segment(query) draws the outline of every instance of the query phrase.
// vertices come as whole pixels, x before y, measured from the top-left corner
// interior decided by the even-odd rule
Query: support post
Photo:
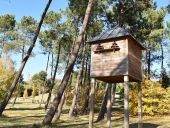
[[[124,76],[124,128],[129,128],[129,76]]]
[[[108,95],[107,100],[107,123],[106,127],[109,128],[110,128],[111,120],[111,90],[112,84],[111,83],[107,83],[108,85],[108,92],[107,97]]]
[[[142,128],[143,127],[142,120],[142,85],[140,81],[138,84],[138,128]]]
[[[96,80],[92,79],[92,82],[90,96],[90,108],[89,121],[89,128],[93,128],[93,124],[94,112],[94,91],[95,81]]]

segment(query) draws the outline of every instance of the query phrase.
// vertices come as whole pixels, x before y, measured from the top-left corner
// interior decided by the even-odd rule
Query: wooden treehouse
[[[91,40],[87,42],[91,45],[91,67],[90,76],[99,80],[109,83],[109,86],[113,85],[110,83],[117,83],[124,82],[124,113],[125,115],[124,120],[125,124],[125,128],[129,128],[129,113],[128,108],[129,100],[128,96],[129,88],[129,82],[138,82],[139,84],[139,111],[142,112],[141,105],[141,92],[142,70],[141,71],[142,64],[141,60],[142,54],[142,52],[145,48],[129,33],[124,29],[120,27],[116,26],[116,27],[106,31],[95,37]],[[142,127],[141,122],[141,112],[139,115],[139,127],[141,128]],[[109,123],[107,123],[107,127],[111,127]]]
[[[91,71],[90,75],[95,78],[106,82],[114,82],[112,83],[124,82],[124,76],[129,76],[129,81],[134,82],[141,81],[142,79],[141,63],[141,59],[142,51],[144,48],[139,42],[134,39],[135,38],[125,30],[119,27],[117,27],[104,32],[90,41],[91,47]]]

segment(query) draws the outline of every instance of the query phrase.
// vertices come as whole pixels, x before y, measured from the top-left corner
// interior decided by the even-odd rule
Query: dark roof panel
[[[118,37],[130,35],[132,34],[130,34],[124,29],[120,27],[117,26],[113,28],[105,31],[103,32],[99,35],[93,38],[92,40],[88,41],[89,42],[95,42],[96,41],[108,39]]]
[[[91,43],[98,41],[110,39],[118,37],[129,36],[133,38],[135,41],[135,38],[128,32],[124,29],[118,26],[115,26],[114,28],[107,30],[103,32],[97,36],[92,39],[92,40],[86,42]],[[141,47],[145,49],[142,45],[138,42]]]

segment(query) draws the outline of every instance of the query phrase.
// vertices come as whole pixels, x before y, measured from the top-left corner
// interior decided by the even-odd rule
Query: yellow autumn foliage
[[[1,103],[6,94],[9,88],[10,87],[15,76],[15,73],[12,62],[10,60],[4,59],[0,59],[0,101]]]
[[[35,97],[38,93],[36,88],[34,84],[32,87],[32,96]]]
[[[26,87],[23,94],[23,97],[28,97],[28,89]]]
[[[149,81],[145,81],[143,82],[142,83],[142,104],[143,114],[146,115],[156,115],[169,114],[170,112],[170,87],[165,89],[166,88],[162,88],[160,83],[158,82]],[[130,90],[129,94],[130,102],[129,104],[130,108],[130,113],[133,115],[137,115],[138,108],[137,110],[138,102],[138,91],[137,84],[134,84]]]

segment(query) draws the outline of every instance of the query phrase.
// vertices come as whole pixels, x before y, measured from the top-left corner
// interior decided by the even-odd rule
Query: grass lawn
[[[3,114],[4,115],[0,117],[0,128],[30,128],[34,125],[32,124],[37,124],[41,123],[46,113],[43,108],[41,108],[40,109],[39,104],[29,102],[31,101],[31,98],[23,99],[24,98],[19,98],[17,101],[16,105],[13,107],[12,108],[9,104],[8,106]],[[68,110],[64,110],[64,114],[62,114],[60,119],[59,121],[55,121],[55,119],[50,127],[65,128],[88,128],[88,115],[81,115],[76,117],[70,118],[68,115]],[[170,116],[165,116],[163,117],[144,117],[144,128],[170,128]],[[123,114],[114,112],[112,114],[112,119],[111,124],[113,128],[123,128]],[[135,117],[130,117],[130,128],[137,128],[137,118]],[[106,119],[98,123],[94,123],[94,127],[97,128],[102,128],[106,127]],[[95,113],[95,120],[97,116],[97,113]]]

